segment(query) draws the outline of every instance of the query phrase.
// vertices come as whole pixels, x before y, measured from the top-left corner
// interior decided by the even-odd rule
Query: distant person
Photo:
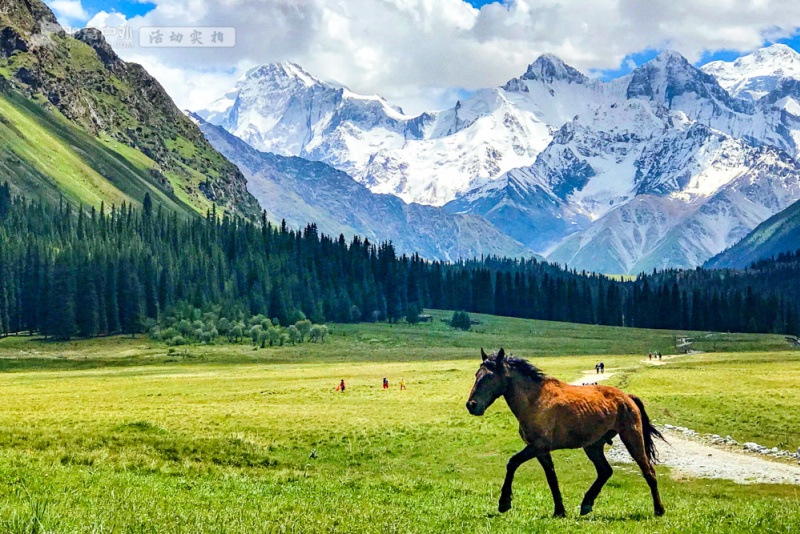
[[[603,374],[604,374],[604,363],[602,362],[599,363],[600,369],[600,373]]]
[[[387,378],[385,376],[383,379],[383,389],[388,389],[389,387],[389,383]]]
[[[648,356],[649,356],[649,360],[652,360],[653,356],[652,352],[650,352]]]
[[[343,378],[340,382],[339,387],[338,385],[337,390],[342,391],[340,392],[345,392],[346,387],[344,379]]]
[[[658,360],[660,361],[662,358],[662,354],[659,350],[658,355]]]
[[[598,362],[595,366],[596,374],[599,374],[600,372],[600,365]]]
[[[404,379],[405,378],[401,378],[399,382],[400,390],[406,390],[406,383]]]

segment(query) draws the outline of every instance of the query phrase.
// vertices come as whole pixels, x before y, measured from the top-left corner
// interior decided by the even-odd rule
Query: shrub
[[[314,325],[310,331],[310,340],[313,342],[324,342],[324,337],[328,334],[328,330],[327,326],[323,325]]]
[[[184,337],[180,334],[166,341],[167,345],[174,346],[178,346],[185,345],[186,341]]]
[[[460,329],[466,331],[470,330],[471,326],[471,319],[468,313],[463,311],[455,311],[450,322],[451,327]]]
[[[308,320],[303,320],[298,322],[294,325],[299,332],[299,342],[302,343],[308,337],[311,332],[312,328],[312,322]]]

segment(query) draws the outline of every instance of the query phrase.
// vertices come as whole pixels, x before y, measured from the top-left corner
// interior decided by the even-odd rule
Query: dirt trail
[[[742,484],[759,483],[782,484],[800,484],[800,466],[782,462],[772,461],[758,455],[734,450],[729,447],[714,446],[699,439],[687,439],[683,433],[661,428],[669,444],[661,442],[657,443],[661,464],[671,468],[673,476],[687,476],[729,480]],[[633,463],[632,459],[618,437],[613,440],[615,444],[606,452],[610,463]],[[584,371],[584,376],[570,383],[576,385],[605,380],[616,374],[612,372],[598,375],[593,371]],[[645,360],[647,364],[664,365],[669,360],[662,360],[657,362]]]

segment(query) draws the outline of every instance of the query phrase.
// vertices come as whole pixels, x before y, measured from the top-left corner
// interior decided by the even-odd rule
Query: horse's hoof
[[[556,518],[566,518],[566,514],[565,510],[557,510],[556,512],[555,510],[553,517]]]
[[[665,514],[665,510],[662,508],[655,510],[655,516],[659,517],[664,515]]]
[[[581,505],[580,511],[580,515],[583,516],[588,514],[592,512],[593,509],[593,505]]]
[[[501,499],[499,503],[498,509],[499,513],[504,513],[511,509],[512,507],[511,500],[510,498],[508,499]]]

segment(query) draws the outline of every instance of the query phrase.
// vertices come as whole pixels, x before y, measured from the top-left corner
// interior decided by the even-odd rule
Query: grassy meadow
[[[470,417],[463,407],[480,359],[478,349],[503,347],[534,362],[551,375],[571,381],[602,358],[614,382],[643,397],[654,419],[767,444],[799,445],[800,401],[790,393],[800,387],[800,352],[791,352],[781,336],[717,335],[715,341],[718,352],[684,356],[660,367],[643,364],[648,349],[671,354],[675,333],[562,324],[483,316],[471,332],[455,332],[440,320],[450,314],[433,311],[435,322],[416,325],[333,325],[325,343],[254,350],[246,344],[170,348],[142,337],[54,343],[19,336],[0,339],[0,532],[743,532],[791,532],[800,528],[799,487],[766,485],[742,486],[722,481],[672,479],[667,468],[658,469],[667,516],[655,519],[646,483],[631,466],[618,466],[590,516],[578,517],[580,499],[595,477],[593,467],[581,451],[556,451],[554,458],[569,518],[551,519],[552,501],[540,467],[534,462],[521,467],[516,478],[514,508],[504,516],[495,512],[507,458],[522,448],[515,421],[502,399],[481,418]],[[333,391],[341,377],[349,384],[345,394]],[[396,382],[405,377],[409,390],[400,392]],[[391,381],[388,392],[380,388],[384,375]]]

